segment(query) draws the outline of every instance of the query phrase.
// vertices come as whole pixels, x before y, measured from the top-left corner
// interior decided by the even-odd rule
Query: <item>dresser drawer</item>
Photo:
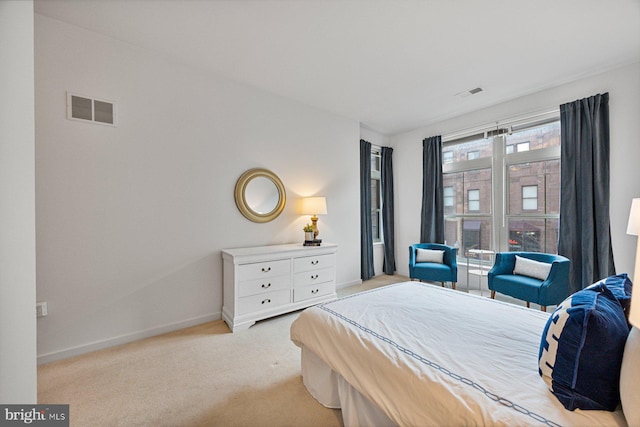
[[[320,283],[322,284],[300,287],[294,289],[294,302],[297,302],[330,294],[334,291],[335,287],[333,282]]]
[[[237,267],[237,273],[239,282],[248,280],[280,276],[290,274],[291,270],[291,262],[288,258],[283,260],[278,260],[263,262],[246,264],[242,264]]]
[[[333,282],[335,278],[335,272],[334,268],[326,268],[318,270],[296,273],[294,276],[294,287],[304,286],[318,284],[326,282]]]
[[[287,290],[291,288],[291,275],[283,275],[285,276],[268,277],[240,282],[238,285],[238,296],[243,297],[276,290],[287,289]]]
[[[322,254],[324,255],[311,256],[296,258],[293,260],[294,266],[294,273],[315,270],[331,267],[335,267],[335,256],[332,254]]]
[[[288,290],[279,290],[256,295],[249,296],[238,299],[238,314],[241,315],[260,311],[286,304],[291,303],[291,291],[287,289]]]

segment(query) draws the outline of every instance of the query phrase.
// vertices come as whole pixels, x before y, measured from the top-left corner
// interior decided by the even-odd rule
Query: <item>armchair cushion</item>
[[[416,263],[425,262],[430,262],[442,264],[444,256],[444,250],[425,249],[417,248],[416,251]]]
[[[549,263],[541,262],[537,261],[527,258],[516,255],[515,258],[515,265],[513,273],[517,275],[522,275],[531,277],[536,278],[542,280],[546,280],[549,274],[552,265]]]
[[[584,289],[575,293],[563,301],[550,317],[543,331],[539,353],[539,373],[557,398],[567,410],[583,409],[606,410],[613,411],[620,402],[619,382],[624,348],[629,330],[622,308],[612,293],[605,285],[598,288]]]

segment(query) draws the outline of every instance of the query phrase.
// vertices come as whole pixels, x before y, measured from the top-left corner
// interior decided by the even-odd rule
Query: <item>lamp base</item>
[[[318,218],[317,215],[313,215],[311,218],[312,225],[314,232],[314,240],[317,239],[319,232],[317,225]]]
[[[636,281],[640,282],[640,236],[638,236],[637,239],[636,255],[635,262],[633,277],[632,282],[636,282]]]

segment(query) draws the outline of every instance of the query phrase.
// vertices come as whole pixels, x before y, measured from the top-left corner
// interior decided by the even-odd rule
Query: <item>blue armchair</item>
[[[457,275],[458,269],[456,255],[457,248],[441,244],[431,243],[420,243],[409,246],[409,275],[411,279],[435,281],[440,281],[444,287],[444,282],[448,281],[452,282],[452,288],[455,289],[457,281]],[[417,249],[439,250],[444,251],[442,263],[436,262],[416,262],[416,257]]]
[[[488,286],[491,291],[491,299],[495,298],[495,293],[498,292],[527,302],[527,308],[532,302],[540,305],[542,310],[546,311],[546,305],[557,305],[567,297],[569,292],[569,278],[570,260],[563,256],[543,253],[529,252],[501,252],[496,254],[494,266],[488,273]],[[520,274],[513,274],[516,262],[516,255],[531,260],[551,264],[549,272],[545,279],[538,278]]]

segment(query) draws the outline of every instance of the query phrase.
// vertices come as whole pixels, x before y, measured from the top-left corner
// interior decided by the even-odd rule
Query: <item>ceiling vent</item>
[[[71,120],[75,120],[113,126],[116,126],[116,110],[114,101],[102,100],[79,95],[67,92],[67,118]]]
[[[463,98],[467,97],[471,95],[474,95],[483,91],[484,90],[480,87],[478,87],[456,94],[457,97]]]

